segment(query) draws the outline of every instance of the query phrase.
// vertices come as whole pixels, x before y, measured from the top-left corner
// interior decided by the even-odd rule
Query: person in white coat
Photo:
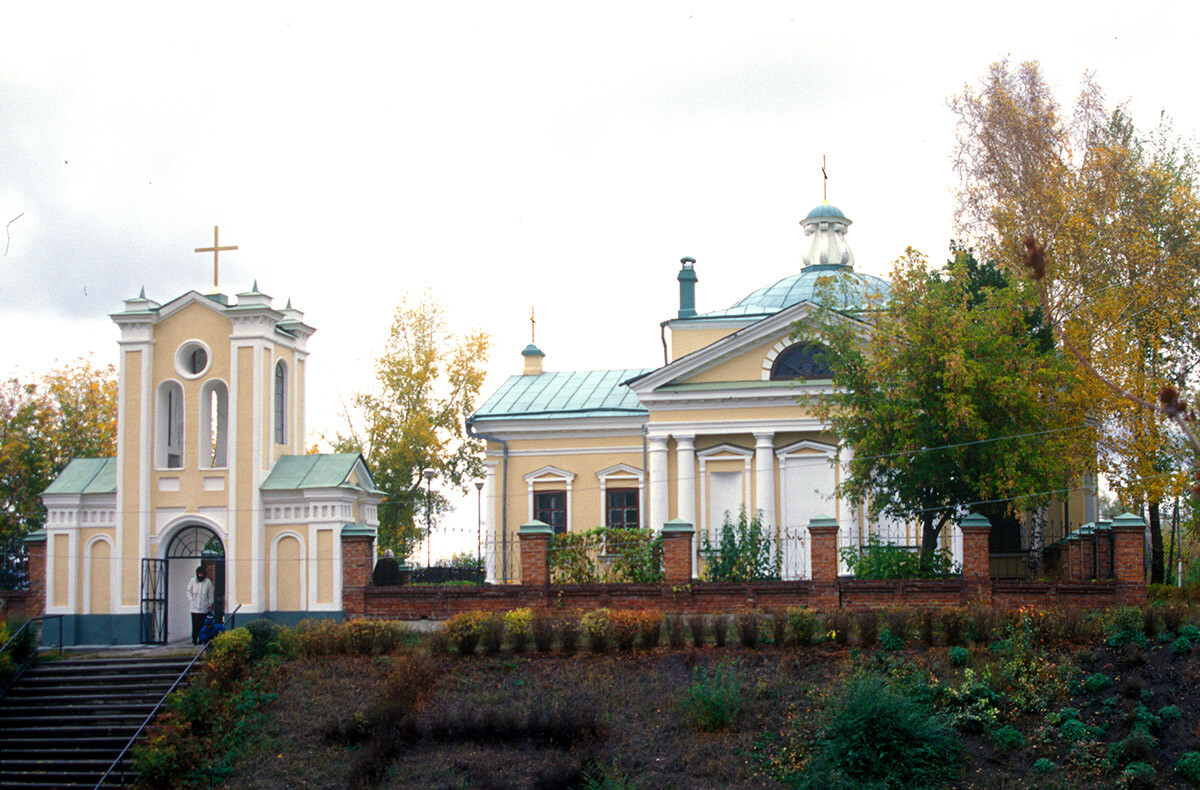
[[[186,591],[192,624],[192,644],[200,644],[200,632],[204,625],[206,615],[211,611],[214,600],[213,586],[211,580],[207,579],[205,568],[201,566],[196,569],[195,578],[189,580]]]

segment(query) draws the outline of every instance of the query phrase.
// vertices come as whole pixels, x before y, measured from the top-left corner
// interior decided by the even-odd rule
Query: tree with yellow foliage
[[[442,305],[427,291],[414,300],[406,297],[396,308],[384,353],[376,362],[376,388],[356,394],[345,416],[345,433],[339,432],[335,445],[341,452],[361,451],[369,464],[377,486],[388,496],[379,508],[380,544],[406,558],[425,535],[426,496],[430,496],[434,522],[451,507],[448,498],[438,491],[428,493],[422,486],[422,470],[429,468],[436,470],[441,488],[456,488],[465,493],[468,483],[482,473],[482,443],[466,435],[465,418],[473,411],[485,378],[490,337],[478,328],[460,336],[449,332]]]
[[[984,253],[1016,275],[1030,267],[1039,281],[1044,309],[1055,329],[1056,342],[1076,359],[1079,384],[1087,390],[1090,410],[1102,423],[1097,450],[1100,468],[1123,499],[1147,510],[1151,529],[1152,582],[1164,580],[1160,502],[1187,490],[1190,463],[1181,460],[1180,446],[1189,442],[1199,451],[1179,393],[1195,387],[1200,359],[1200,198],[1197,193],[1198,168],[1194,152],[1177,141],[1165,117],[1150,133],[1139,132],[1124,105],[1109,109],[1100,88],[1086,76],[1070,120],[1066,120],[1036,62],[1013,69],[1005,60],[992,65],[978,89],[968,87],[950,103],[958,118],[958,225]]]
[[[14,376],[0,385],[0,539],[10,539],[24,535],[43,526],[45,515],[40,496],[72,458],[115,456],[117,388],[116,375],[113,365],[98,367],[87,357],[52,370],[35,381],[23,381]]]

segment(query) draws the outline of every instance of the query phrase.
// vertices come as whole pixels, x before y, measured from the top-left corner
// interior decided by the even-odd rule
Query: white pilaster
[[[669,492],[667,444],[668,436],[650,436],[648,440],[649,472],[648,477],[649,503],[648,526],[658,532],[668,519]]]
[[[494,581],[496,577],[497,556],[496,547],[498,540],[494,530],[497,497],[496,482],[496,462],[485,463],[485,471],[484,486],[481,492],[482,500],[482,521],[483,547],[485,567],[485,578],[489,581]]]
[[[691,524],[695,527],[698,523],[696,517],[696,482],[694,436],[676,436],[677,500],[677,517]],[[696,538],[692,542],[692,570],[693,578],[698,572],[698,554],[700,541]]]

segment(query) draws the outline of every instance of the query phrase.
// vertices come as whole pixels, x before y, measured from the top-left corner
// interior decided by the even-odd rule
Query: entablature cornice
[[[669,422],[652,423],[647,432],[649,438],[667,439],[678,434],[689,438],[703,436],[741,434],[799,432],[820,432],[832,430],[830,424],[817,418],[796,418],[792,419],[723,420],[703,421]]]
[[[476,433],[505,440],[560,439],[565,436],[596,437],[617,437],[635,435],[640,436],[647,421],[646,414],[626,417],[590,417],[510,419],[496,420],[478,419],[471,422]]]

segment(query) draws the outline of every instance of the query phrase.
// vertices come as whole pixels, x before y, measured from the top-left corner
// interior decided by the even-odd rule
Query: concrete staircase
[[[96,658],[39,662],[28,669],[0,703],[0,787],[10,790],[21,788],[93,788],[153,708],[188,665],[193,655],[178,657]],[[120,773],[116,770],[104,786],[121,787]],[[128,770],[129,759],[127,754],[121,767]]]

